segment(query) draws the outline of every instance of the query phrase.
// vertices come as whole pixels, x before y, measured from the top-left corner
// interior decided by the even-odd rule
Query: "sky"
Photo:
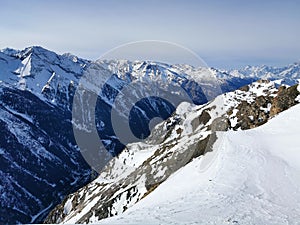
[[[54,0],[50,1],[30,0],[23,1],[9,0],[0,0],[0,49],[8,47],[18,49],[22,49],[29,46],[38,45],[59,53],[69,52],[83,58],[95,60],[108,51],[126,43],[145,40],[156,40],[174,43],[185,47],[193,51],[203,59],[209,66],[227,69],[232,68],[240,68],[247,65],[265,65],[281,66],[291,63],[300,61],[300,1],[265,1],[261,0],[246,1],[228,0],[224,1],[154,0]]]

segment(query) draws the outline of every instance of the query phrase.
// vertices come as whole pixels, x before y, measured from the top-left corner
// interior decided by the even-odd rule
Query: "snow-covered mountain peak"
[[[35,93],[36,94],[41,94],[44,86],[50,82],[49,80],[52,76],[54,74],[64,80],[68,80],[67,85],[72,81],[77,81],[83,72],[83,70],[89,62],[88,60],[79,59],[78,57],[67,55],[59,55],[54,52],[50,51],[38,46],[33,46],[21,50],[5,49],[1,51],[0,58],[0,74],[1,80],[21,89],[26,89]],[[64,82],[60,84],[64,87]]]
[[[27,57],[32,54],[39,55],[43,55],[47,58],[52,58],[50,57],[57,54],[40,46],[32,46],[28,47],[24,48],[26,49],[20,50],[9,48],[7,48],[0,50],[3,53],[9,56],[16,57],[22,59],[26,58]]]

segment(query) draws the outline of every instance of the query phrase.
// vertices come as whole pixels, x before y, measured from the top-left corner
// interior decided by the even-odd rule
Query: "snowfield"
[[[107,224],[214,224],[218,225],[225,224],[263,224],[282,225],[286,224],[293,225],[300,224],[300,148],[298,140],[300,131],[300,104],[280,114],[263,126],[251,130],[239,131],[219,132],[219,138],[214,146],[214,151],[196,159],[179,170],[146,197],[122,214],[99,221],[95,220],[94,223]]]

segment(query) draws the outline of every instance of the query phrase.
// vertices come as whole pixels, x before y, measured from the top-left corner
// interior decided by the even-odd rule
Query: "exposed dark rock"
[[[271,117],[297,104],[298,102],[295,100],[300,93],[299,92],[297,89],[297,85],[294,85],[294,86],[287,88],[284,86],[282,86],[279,88],[277,96],[275,97],[272,103],[272,106],[270,111],[270,115]]]
[[[246,85],[240,88],[239,89],[239,90],[247,92],[248,90],[249,92],[250,87],[249,89],[249,85]]]
[[[191,122],[192,124],[193,130],[197,129],[197,127],[201,124],[206,125],[208,123],[211,118],[210,114],[206,111],[208,110],[203,110],[200,116],[196,118]]]
[[[227,131],[230,127],[230,120],[229,122],[228,118],[224,117],[219,117],[215,119],[210,126],[210,129],[213,131]]]

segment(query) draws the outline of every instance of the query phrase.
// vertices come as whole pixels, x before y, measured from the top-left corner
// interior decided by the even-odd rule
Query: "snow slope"
[[[300,224],[300,148],[297,142],[300,130],[300,104],[282,113],[263,126],[250,130],[233,132],[233,131],[222,133],[223,137],[214,144],[214,151],[196,159],[178,171],[163,183],[153,192],[122,214],[118,216],[95,222],[102,224],[221,224]],[[208,157],[212,157],[212,153],[215,161],[207,168],[203,167]]]
[[[260,80],[233,92],[227,93],[204,105],[194,106],[188,103],[181,103],[174,114],[169,119],[158,125],[153,129],[151,135],[143,142],[134,143],[127,145],[125,150],[121,152],[119,156],[110,161],[100,173],[99,177],[93,182],[65,198],[63,202],[52,210],[44,222],[51,223],[92,223],[105,218],[120,215],[154,190],[170,176],[196,158],[210,151],[215,140],[214,131],[249,129],[262,125],[279,113],[299,103],[294,99],[298,97],[297,85],[287,88],[281,87],[276,90],[276,81],[266,81]],[[204,162],[208,166],[210,162],[207,157],[211,158],[209,153]]]

